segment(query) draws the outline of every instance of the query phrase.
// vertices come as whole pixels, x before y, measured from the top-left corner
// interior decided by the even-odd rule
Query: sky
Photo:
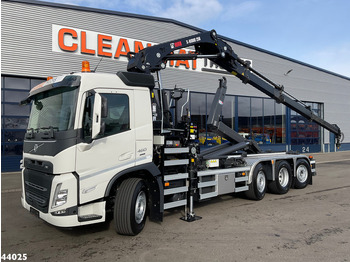
[[[104,9],[172,19],[182,22],[207,30],[215,29],[219,34],[290,58],[346,76],[350,77],[350,0],[45,0],[52,2]]]

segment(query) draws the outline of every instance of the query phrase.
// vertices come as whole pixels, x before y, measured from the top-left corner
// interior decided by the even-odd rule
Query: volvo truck
[[[191,113],[177,102],[183,96],[188,97],[189,91],[176,88],[170,92],[175,105],[169,106],[169,98],[162,86],[161,72],[170,60],[189,60],[206,58],[241,80],[243,84],[249,84],[265,94],[334,133],[339,145],[341,134],[339,127],[329,123],[314,114],[310,108],[284,91],[283,86],[276,84],[252,68],[248,62],[238,57],[231,47],[212,30],[187,37],[148,47],[136,53],[129,53],[127,70],[111,74],[91,72],[88,62],[84,61],[82,71],[55,77],[33,88],[22,104],[32,104],[28,128],[25,135],[22,168],[22,204],[25,209],[46,222],[59,227],[73,227],[103,222],[112,217],[117,233],[125,235],[136,235],[143,230],[147,216],[152,221],[162,221],[164,212],[169,209],[180,208],[184,210],[183,220],[190,222],[201,218],[194,213],[194,203],[230,193],[244,192],[249,199],[262,200],[267,191],[277,194],[286,194],[291,187],[301,189],[312,183],[312,178],[316,173],[314,159],[294,152],[270,153],[262,152],[257,143],[242,136],[223,123],[220,117],[227,88],[226,77],[219,79],[218,86],[206,124],[224,139],[224,143],[204,149],[199,145],[197,124],[191,120]],[[173,52],[185,47],[193,47],[193,52],[186,54]]]

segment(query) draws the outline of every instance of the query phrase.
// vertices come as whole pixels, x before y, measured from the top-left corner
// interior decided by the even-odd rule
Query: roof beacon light
[[[90,65],[88,61],[83,61],[82,64],[82,72],[91,72],[90,67]]]

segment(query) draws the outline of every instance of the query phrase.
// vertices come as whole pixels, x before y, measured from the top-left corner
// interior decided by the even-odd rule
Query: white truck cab
[[[115,190],[113,182],[122,171],[143,167],[152,164],[153,148],[153,133],[150,90],[154,84],[153,77],[145,77],[136,73],[121,72],[114,74],[84,72],[60,76],[33,88],[27,100],[33,102],[28,128],[24,143],[23,166],[23,188],[22,205],[36,215],[54,225],[64,227],[68,227],[106,221],[106,196]],[[137,80],[141,83],[139,87]]]

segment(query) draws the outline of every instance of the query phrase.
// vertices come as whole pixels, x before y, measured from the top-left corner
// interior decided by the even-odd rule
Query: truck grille
[[[44,213],[48,212],[50,196],[52,181],[54,177],[53,175],[48,175],[48,174],[29,169],[24,169],[24,178],[25,198],[27,203],[36,209]]]

